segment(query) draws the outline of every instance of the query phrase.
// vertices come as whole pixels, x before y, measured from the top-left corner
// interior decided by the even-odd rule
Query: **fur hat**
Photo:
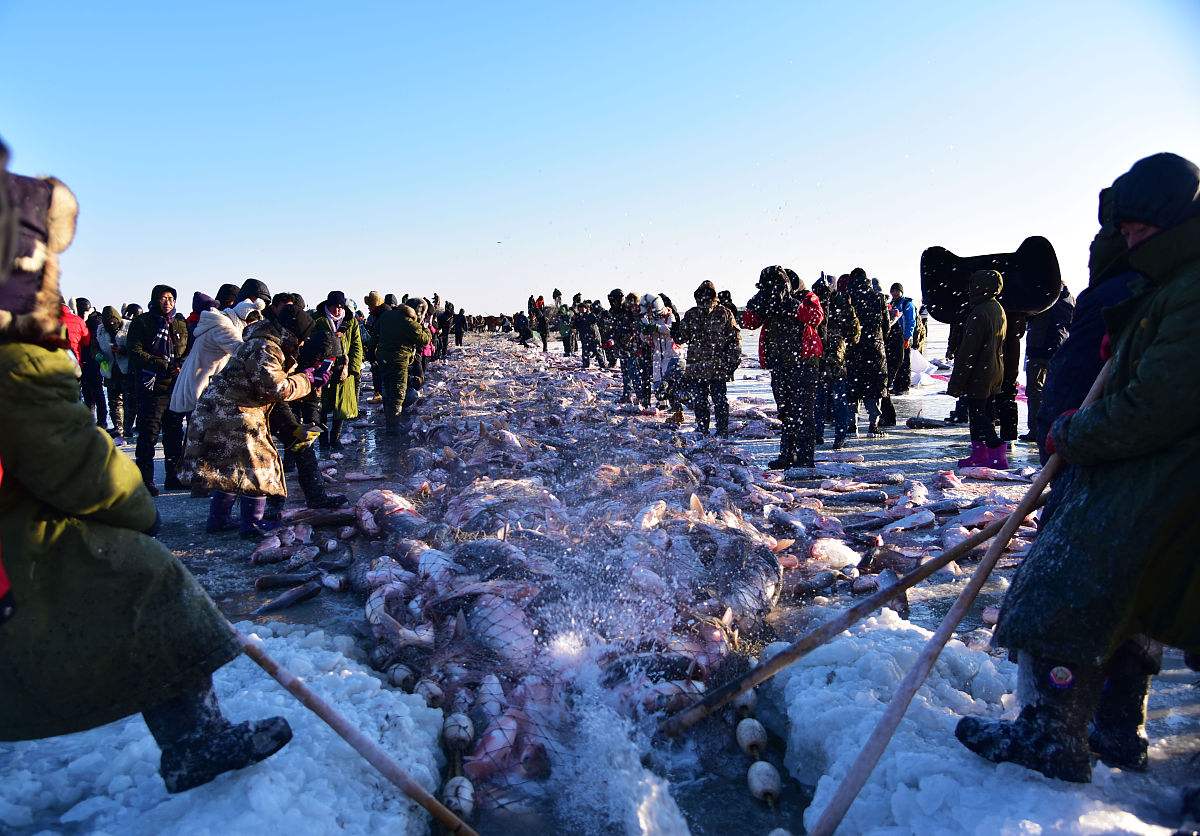
[[[237,317],[244,322],[250,322],[249,318],[252,312],[257,312],[261,313],[266,307],[260,299],[245,299],[233,306],[232,310]]]
[[[383,296],[379,291],[371,290],[364,298],[364,303],[370,308],[378,307],[386,303]]]
[[[78,206],[75,196],[65,184],[54,178],[35,178],[10,174],[7,178],[6,203],[10,208],[10,224],[15,222],[17,230],[10,263],[0,264],[0,338],[36,341],[52,336],[61,330],[61,312],[58,255],[68,248],[75,234]],[[9,237],[0,224],[0,240]]]

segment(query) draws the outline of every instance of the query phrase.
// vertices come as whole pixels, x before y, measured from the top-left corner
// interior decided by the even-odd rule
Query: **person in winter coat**
[[[927,307],[923,301],[919,307],[917,313],[917,321],[914,333],[913,346],[921,355],[925,356],[927,347],[929,315]]]
[[[459,308],[457,313],[454,318],[453,329],[456,347],[462,347],[464,334],[467,328],[467,319],[464,308]]]
[[[236,499],[240,498],[240,534],[248,539],[260,537],[268,497],[286,498],[287,490],[283,466],[270,433],[267,413],[273,405],[305,396],[316,385],[328,384],[332,363],[287,374],[283,346],[285,335],[274,323],[263,322],[249,329],[241,346],[200,397],[192,417],[183,462],[184,471],[191,482],[211,491],[207,531],[216,533],[233,527],[229,517]]]
[[[373,393],[371,402],[382,402],[382,387],[381,370],[376,360],[376,349],[378,338],[378,321],[380,313],[385,307],[389,308],[393,306],[387,302],[383,294],[373,290],[364,297],[364,303],[367,307],[368,313],[360,329],[364,352],[364,360],[371,364]]]
[[[824,343],[824,357],[833,417],[834,433],[833,450],[844,449],[854,419],[849,407],[848,356],[861,337],[861,327],[853,306],[847,294],[851,277],[847,274],[838,279],[836,287],[830,295],[826,321],[826,339]]]
[[[548,316],[542,304],[536,303],[532,314],[532,319],[535,330],[539,336],[542,344],[544,353],[548,352],[549,330],[550,328]],[[540,296],[537,302],[541,302]]]
[[[1065,284],[1057,301],[1046,311],[1031,318],[1028,323],[1025,353],[1026,392],[1028,408],[1028,433],[1021,438],[1025,441],[1036,443],[1045,437],[1044,433],[1039,437],[1036,432],[1036,426],[1041,397],[1052,358],[1067,339],[1075,309],[1075,299]]]
[[[292,731],[281,717],[232,725],[221,713],[210,674],[240,654],[226,619],[181,562],[149,533],[157,527],[156,507],[136,468],[95,425],[86,407],[79,402],[75,364],[61,348],[57,255],[68,246],[74,230],[75,200],[59,181],[12,177],[9,184],[23,213],[31,216],[16,244],[20,267],[7,276],[12,254],[0,252],[0,404],[0,462],[0,542],[15,605],[0,634],[0,741],[17,741],[76,733],[140,712],[162,753],[160,771],[168,792],[181,792],[269,756],[288,742]],[[0,222],[0,251],[9,238]]]
[[[752,329],[762,328],[759,344],[760,365],[771,371],[772,390],[783,426],[779,456],[767,465],[771,469],[815,466],[815,409],[820,359],[824,350],[816,330],[825,317],[815,293],[809,292],[797,275],[794,281],[783,267],[771,266],[761,272],[758,283],[759,292],[747,302],[742,317],[744,327]]]
[[[430,343],[431,335],[421,322],[424,304],[420,297],[410,297],[409,302],[386,310],[380,314],[378,325],[379,339],[376,354],[383,381],[383,409],[386,435],[395,435],[399,433],[399,427],[407,395],[410,370],[415,362],[419,364],[418,352]]]
[[[684,418],[682,410],[682,359],[672,331],[678,323],[672,307],[660,296],[656,297],[647,316],[646,337],[649,345],[652,391],[660,410],[665,402],[671,414],[666,423],[677,427],[682,425]],[[603,360],[597,348],[597,356],[603,369]]]
[[[557,310],[555,321],[555,326],[559,332],[563,347],[564,356],[573,356],[574,350],[573,315],[570,309],[560,305]]]
[[[175,319],[176,290],[166,285],[156,285],[152,292],[149,309],[134,319],[129,328],[127,343],[130,359],[130,374],[134,377],[137,388],[137,413],[138,435],[135,458],[148,490],[153,496],[158,494],[154,481],[153,465],[158,435],[162,431],[166,470],[165,490],[176,490],[185,487],[178,477],[178,467],[183,448],[183,415],[169,410],[169,401],[187,349],[188,337],[186,325]]]
[[[175,383],[169,407],[173,412],[189,415],[214,375],[220,371],[241,346],[243,332],[246,326],[261,319],[262,301],[249,299],[235,304],[233,308],[222,311],[207,309],[201,313],[191,335],[190,349]]]
[[[78,366],[82,369],[84,355],[90,348],[90,335],[85,321],[74,312],[65,302],[61,302],[60,307],[67,348]]]
[[[856,436],[858,404],[862,402],[868,414],[870,435],[882,435],[880,403],[887,394],[887,363],[885,345],[885,336],[888,321],[885,301],[880,293],[875,291],[862,268],[855,268],[849,275],[848,297],[860,326],[860,339],[848,350],[848,394],[851,417],[850,436]]]
[[[709,400],[711,399],[716,422],[716,434],[723,437],[729,434],[729,409],[726,385],[730,375],[730,369],[740,362],[741,351],[740,332],[733,314],[726,306],[719,304],[717,291],[713,282],[706,280],[694,291],[695,306],[686,312],[676,330],[678,341],[687,345],[685,375],[691,393],[697,433],[707,436],[710,426]]]
[[[1132,285],[1139,276],[1129,268],[1127,249],[1117,224],[1101,212],[1102,227],[1093,240],[1089,262],[1089,286],[1078,297],[1067,339],[1051,359],[1037,414],[1036,430],[1039,436],[1039,448],[1043,465],[1049,458],[1044,442],[1055,419],[1067,410],[1079,407],[1103,363],[1100,357],[1100,346],[1106,332],[1103,310],[1117,306],[1132,295]],[[1101,192],[1101,203],[1105,204],[1109,189]]]
[[[449,347],[449,341],[454,322],[454,307],[452,302],[447,301],[443,309],[437,310],[436,315],[437,334],[436,339],[435,359],[439,360],[447,358]]]
[[[910,352],[917,325],[916,309],[912,300],[904,295],[903,285],[894,282],[889,289],[891,299],[889,307],[890,325],[888,334],[887,355],[889,374],[889,390],[892,395],[906,394],[911,387],[911,359]]]
[[[1004,283],[1001,274],[993,270],[978,270],[970,278],[970,310],[965,321],[947,390],[950,396],[967,400],[971,445],[971,455],[957,463],[959,467],[982,466],[1005,470],[1008,466],[1005,446],[995,431],[992,398],[1000,388],[1004,375],[1004,345],[1007,323],[1005,313],[998,300]]]
[[[329,385],[322,388],[321,423],[329,428],[320,438],[322,450],[342,450],[341,433],[344,421],[358,417],[358,386],[363,358],[363,347],[360,327],[357,321],[348,311],[345,294],[340,291],[331,291],[324,302],[318,304],[315,331],[323,331],[336,337],[338,352],[335,356],[332,379]]]
[[[412,360],[408,368],[402,408],[402,416],[409,413],[419,401],[424,380],[426,368],[433,351],[431,341],[427,341],[415,348]],[[415,324],[420,325],[427,308],[426,302],[420,298],[409,298],[406,304],[413,309],[415,317]],[[420,336],[419,331],[416,338],[419,343]]]
[[[1176,154],[1158,154],[1139,161],[1111,185],[1112,220],[1127,241],[1129,267],[1138,274],[1130,283],[1131,297],[1104,312],[1108,331],[1103,353],[1111,357],[1101,396],[1091,405],[1064,413],[1054,421],[1047,444],[1070,464],[1070,484],[1054,486],[1062,494],[1013,580],[1002,606],[995,641],[1016,653],[1022,708],[1015,722],[961,719],[955,736],[970,749],[992,761],[1010,761],[1055,778],[1083,782],[1092,779],[1092,751],[1113,768],[1146,769],[1148,744],[1143,730],[1151,676],[1158,671],[1157,644],[1171,645],[1192,654],[1200,650],[1200,568],[1195,555],[1200,531],[1200,474],[1195,465],[1200,458],[1200,331],[1195,324],[1200,305],[1200,168]]]
[[[125,438],[132,435],[133,406],[126,414],[125,395],[127,390],[128,358],[126,347],[128,324],[114,307],[106,306],[102,312],[96,339],[99,363],[107,392],[109,416],[113,425],[114,442],[119,446],[125,443]]]
[[[591,310],[590,304],[582,301],[577,307],[573,322],[573,326],[578,334],[581,347],[580,351],[582,362],[581,368],[588,369],[594,358],[599,368],[606,368],[607,364],[601,352],[601,338],[598,318]]]
[[[528,347],[529,340],[531,340],[533,335],[528,315],[523,312],[517,312],[513,318],[513,326],[518,338],[518,343],[524,347]]]

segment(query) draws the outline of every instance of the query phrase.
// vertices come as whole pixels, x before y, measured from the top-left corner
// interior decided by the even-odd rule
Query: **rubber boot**
[[[1007,444],[1003,442],[994,447],[986,447],[985,466],[998,470],[1007,470],[1009,466],[1007,455]]]
[[[971,441],[971,454],[966,458],[958,460],[957,467],[962,468],[980,466],[984,466],[988,458],[988,448],[984,442]]]
[[[271,496],[266,498],[266,503],[263,518],[264,522],[277,526],[282,522],[282,513],[285,502],[285,498],[276,496]]]
[[[1098,669],[1085,666],[1066,666],[1021,651],[1018,656],[1018,692],[1024,704],[1016,721],[987,720],[975,717],[964,717],[956,726],[955,735],[962,744],[980,756],[997,763],[1012,762],[1052,778],[1081,783],[1090,782],[1092,769],[1087,737],[1088,722],[1095,706],[1101,675]]]
[[[339,494],[330,494],[326,492],[324,480],[319,468],[316,453],[311,447],[295,452],[298,480],[302,491],[305,497],[307,508],[332,508],[341,507],[347,504],[346,496]]]
[[[231,520],[231,514],[236,498],[234,494],[213,490],[210,497],[210,504],[206,528],[207,533],[218,533],[233,530],[239,526]]]
[[[1146,656],[1123,645],[1114,655],[1105,668],[1105,680],[1090,728],[1089,743],[1093,752],[1109,767],[1135,771],[1146,771],[1148,763],[1148,740],[1145,733],[1146,712],[1152,673],[1157,672],[1158,666],[1148,660]]]
[[[178,793],[206,784],[221,774],[248,766],[263,760],[278,751],[292,739],[292,730],[281,716],[232,725],[222,713],[209,677],[205,677],[195,688],[142,712],[143,718],[161,751],[160,774],[169,793]]]
[[[244,496],[239,497],[239,507],[240,518],[239,533],[241,537],[248,539],[259,539],[271,528],[263,523],[267,501],[266,497]]]

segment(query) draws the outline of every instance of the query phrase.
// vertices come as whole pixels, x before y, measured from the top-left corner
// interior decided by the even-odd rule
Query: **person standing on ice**
[[[291,739],[291,729],[282,717],[233,725],[221,714],[210,674],[240,654],[225,618],[181,562],[151,535],[159,525],[155,504],[137,468],[93,422],[87,407],[79,402],[75,365],[62,348],[57,257],[73,238],[77,210],[74,197],[59,180],[11,177],[8,184],[0,172],[0,191],[13,192],[14,212],[8,218],[0,199],[0,251],[4,251],[18,210],[23,221],[16,243],[19,267],[8,276],[11,256],[0,257],[0,404],[0,462],[0,540],[15,607],[0,630],[0,742],[38,739],[88,730],[140,712],[162,753],[159,771],[169,792],[181,792],[271,756]]]
[[[888,323],[886,305],[881,294],[874,291],[864,269],[855,267],[849,275],[848,296],[860,325],[860,337],[857,343],[850,347],[848,354],[848,394],[851,419],[850,436],[857,436],[858,402],[862,401],[869,417],[869,433],[874,436],[883,435],[880,423],[880,402],[887,394],[887,363],[885,347],[885,334]]]
[[[889,390],[892,395],[906,394],[911,387],[911,360],[910,351],[916,328],[916,311],[913,301],[904,295],[903,286],[899,283],[893,283],[890,288],[890,298],[889,312],[891,322],[888,338],[887,354],[889,371]]]
[[[965,746],[989,760],[1013,762],[1055,778],[1087,783],[1092,775],[1091,751],[1113,768],[1146,769],[1148,742],[1143,731],[1151,676],[1158,671],[1157,643],[1178,647],[1191,654],[1200,651],[1200,566],[1195,557],[1200,535],[1200,373],[1200,327],[1200,168],[1177,154],[1155,154],[1136,163],[1111,186],[1112,218],[1129,246],[1128,264],[1139,275],[1129,282],[1131,297],[1104,312],[1108,330],[1101,351],[1111,362],[1100,398],[1091,405],[1062,413],[1054,422],[1046,445],[1071,465],[1071,479],[1053,490],[1060,495],[1005,597],[994,641],[1016,653],[1021,714],[1014,722],[962,718],[955,734]]]
[[[759,292],[747,302],[742,317],[742,325],[749,329],[761,329],[759,344],[759,365],[771,371],[771,385],[782,426],[779,456],[767,465],[772,470],[815,466],[815,409],[820,358],[824,350],[816,329],[825,317],[819,301],[797,276],[793,280],[781,266],[771,266],[762,270],[757,285]]]
[[[188,334],[185,323],[174,319],[176,294],[173,287],[161,284],[153,287],[149,310],[139,315],[130,325],[127,341],[130,358],[130,371],[135,379],[138,435],[135,458],[150,495],[158,495],[153,470],[155,451],[160,430],[162,431],[166,472],[164,487],[168,490],[183,489],[183,484],[178,480],[177,469],[183,446],[183,416],[169,410],[169,400],[187,348]]]
[[[842,275],[830,295],[826,321],[827,338],[824,344],[824,357],[834,428],[833,450],[844,449],[854,418],[849,406],[848,393],[848,356],[853,346],[857,344],[861,334],[861,327],[854,309],[847,295],[850,279],[849,275]]]
[[[656,297],[651,307],[647,332],[647,339],[650,346],[652,391],[656,404],[660,406],[665,402],[671,414],[667,423],[677,427],[682,425],[684,419],[681,399],[682,363],[677,344],[673,335],[673,328],[679,321],[668,301],[661,296]]]
[[[419,352],[430,344],[432,337],[421,321],[424,303],[420,297],[410,297],[408,303],[381,311],[377,325],[378,337],[376,357],[383,388],[383,410],[386,435],[397,435],[400,430],[400,423],[409,386],[409,377],[414,364],[420,364]],[[422,377],[419,369],[416,377]]]
[[[1036,443],[1045,437],[1044,432],[1040,437],[1036,431],[1037,416],[1050,362],[1055,354],[1067,339],[1075,309],[1075,299],[1064,284],[1058,299],[1048,310],[1029,319],[1025,352],[1026,393],[1028,408],[1027,421],[1028,431],[1020,440]]]
[[[724,437],[729,434],[729,407],[726,386],[731,366],[736,368],[741,353],[740,332],[732,314],[727,307],[720,304],[714,283],[706,279],[694,292],[696,306],[687,311],[676,328],[677,340],[687,345],[685,376],[691,394],[697,434],[707,435],[710,428],[709,401],[711,397],[716,421],[716,435]]]
[[[573,316],[571,310],[560,303],[557,308],[555,319],[555,326],[558,330],[563,347],[564,356],[573,356],[574,352],[573,339]]]
[[[595,359],[597,366],[602,369],[607,367],[600,346],[600,333],[598,317],[592,312],[589,303],[581,302],[578,306],[573,322],[573,326],[578,333],[581,349],[582,369],[588,369],[592,359]]]
[[[1004,283],[1001,274],[994,270],[977,270],[970,278],[970,310],[965,321],[947,390],[949,396],[966,399],[972,454],[958,462],[958,468],[982,466],[1006,470],[1008,465],[1005,445],[997,434],[994,423],[993,398],[1004,380],[1004,347],[1007,324],[1006,315],[998,300]]]

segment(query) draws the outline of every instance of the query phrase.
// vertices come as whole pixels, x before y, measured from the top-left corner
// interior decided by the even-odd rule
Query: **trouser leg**
[[[109,416],[113,425],[114,431],[117,435],[124,435],[127,429],[124,407],[124,378],[118,378],[115,374],[106,383]]]
[[[161,419],[166,473],[166,482],[172,487],[178,487],[177,472],[184,448],[184,413],[176,412],[164,407]],[[168,401],[169,397],[163,400]]]
[[[727,381],[723,378],[718,378],[708,382],[708,387],[713,401],[716,423],[716,431],[718,435],[727,435],[729,431],[729,407],[727,393]]]
[[[693,409],[697,431],[702,434],[707,434],[710,424],[710,415],[709,400],[711,392],[711,385],[709,381],[700,380],[695,383],[693,391]]]
[[[983,398],[966,398],[970,437],[973,442],[982,443],[989,447],[997,447],[1001,442],[994,425],[990,400]]]
[[[163,414],[166,410],[168,395],[156,395],[153,391],[142,390],[139,394],[137,416],[139,431],[135,452],[135,460],[141,472],[143,480],[147,485],[154,486],[153,463]]]
[[[1027,418],[1028,432],[1034,436],[1037,423],[1037,418],[1048,369],[1047,364],[1039,361],[1031,361],[1026,363],[1026,389],[1028,413]]]
[[[849,431],[852,419],[849,408],[849,402],[847,396],[847,382],[844,378],[840,378],[830,381],[830,397],[832,402],[835,437],[835,443],[844,440]]]

